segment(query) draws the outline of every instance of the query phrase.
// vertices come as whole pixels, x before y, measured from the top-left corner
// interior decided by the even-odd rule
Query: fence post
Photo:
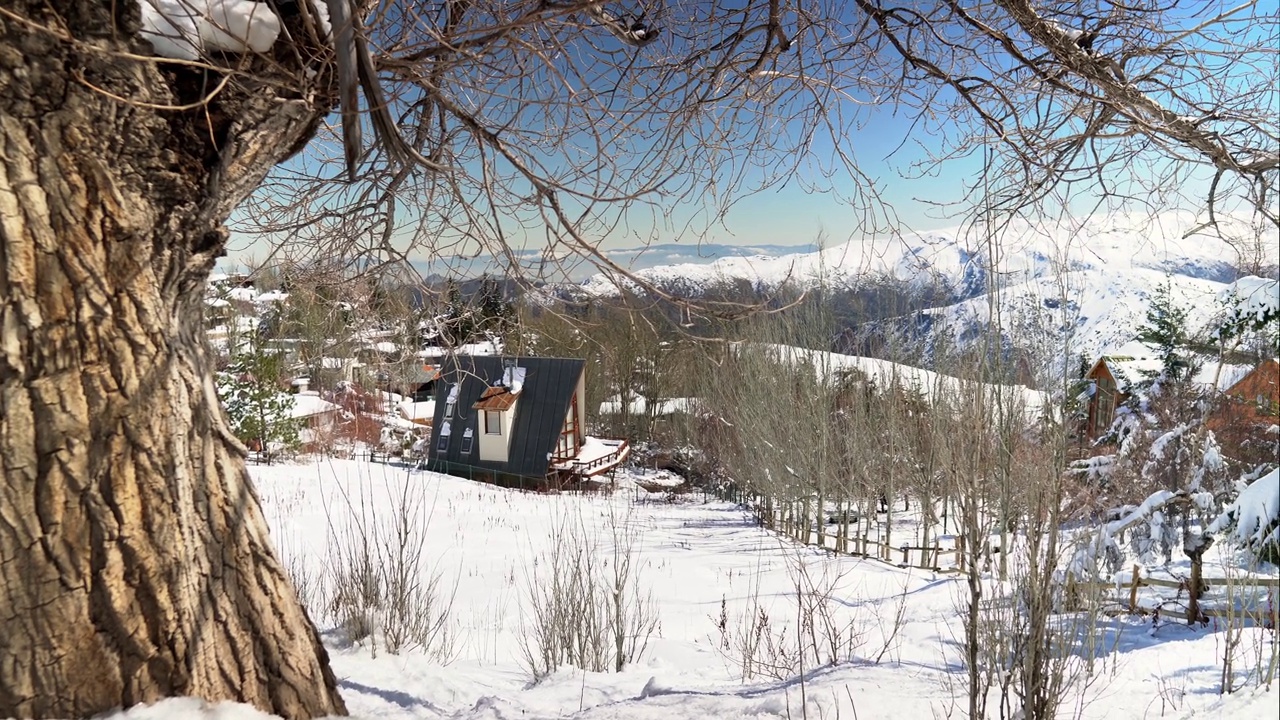
[[[1188,600],[1187,624],[1192,625],[1202,620],[1199,600],[1201,591],[1202,567],[1202,557],[1203,551],[1191,555],[1191,574],[1188,583]]]
[[[1137,605],[1137,594],[1140,583],[1140,566],[1137,564],[1133,564],[1133,575],[1130,590],[1129,605],[1131,614],[1137,614],[1138,610]]]
[[[957,535],[956,542],[957,562],[960,572],[966,572],[965,535]]]

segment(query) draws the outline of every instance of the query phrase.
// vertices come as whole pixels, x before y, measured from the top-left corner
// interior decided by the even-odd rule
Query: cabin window
[[[443,454],[447,451],[450,433],[450,425],[447,421],[442,424],[436,447],[437,454]]]
[[[467,428],[464,433],[460,448],[461,454],[468,455],[472,452],[473,436],[473,432],[471,428]]]
[[[1097,385],[1097,408],[1094,423],[1094,432],[1099,434],[1106,431],[1110,426],[1114,419],[1116,395],[1116,384],[1107,378],[1099,378]]]
[[[484,415],[485,421],[485,433],[489,435],[500,435],[502,432],[502,413],[499,411],[485,411]]]
[[[1262,393],[1259,393],[1256,398],[1256,404],[1259,413],[1266,416],[1270,416],[1275,415],[1277,409],[1269,397]]]

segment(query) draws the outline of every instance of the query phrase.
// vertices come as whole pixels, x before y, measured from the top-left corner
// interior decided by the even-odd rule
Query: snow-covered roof
[[[419,431],[424,429],[422,424],[413,422],[412,420],[398,415],[393,415],[389,414],[385,415],[380,414],[370,416],[384,426],[403,431]]]
[[[294,400],[289,413],[290,418],[298,419],[305,418],[329,412],[341,412],[343,408],[333,403],[325,400],[314,393],[300,393],[289,396]]]
[[[272,303],[278,303],[283,302],[288,299],[289,294],[281,291],[274,291],[264,292],[257,296],[256,302],[261,304]]]
[[[247,302],[252,302],[256,299],[258,294],[256,289],[252,287],[235,287],[227,291],[227,297],[232,300]]]
[[[411,400],[404,400],[396,404],[397,410],[401,416],[409,420],[418,421],[431,421],[434,417],[436,404],[434,400],[429,400],[421,402],[414,402]]]
[[[1101,359],[1113,376],[1119,392],[1132,393],[1144,382],[1159,374],[1163,368],[1163,364],[1150,347],[1135,342],[1125,346],[1121,352]],[[1237,383],[1252,369],[1251,365],[1222,363],[1212,360],[1201,361],[1190,382],[1199,386],[1224,391]]]
[[[426,359],[447,357],[453,355],[489,356],[501,355],[504,347],[501,340],[491,339],[475,343],[469,343],[453,348],[447,348],[439,346],[427,346],[416,352],[416,357]]]

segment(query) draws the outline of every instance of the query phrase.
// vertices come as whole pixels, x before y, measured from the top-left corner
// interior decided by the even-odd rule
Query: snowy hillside
[[[811,364],[816,371],[830,376],[844,370],[856,370],[883,387],[898,385],[920,393],[927,400],[932,402],[936,396],[961,397],[969,386],[958,378],[911,366],[880,359],[827,352],[776,344],[763,347],[782,361]],[[1026,417],[1036,418],[1050,402],[1048,394],[1023,386],[984,385],[984,394],[994,397],[998,394],[1010,395],[1021,407]]]
[[[1133,341],[1138,328],[1145,323],[1146,314],[1159,287],[1169,282],[1175,304],[1187,311],[1187,325],[1192,334],[1205,337],[1211,324],[1222,321],[1226,309],[1218,299],[1230,284],[1180,275],[1168,276],[1159,271],[1133,268],[1119,269],[1108,268],[1067,273],[1057,277],[1044,277],[1002,289],[996,295],[1008,344],[1029,351],[1036,357],[1095,358],[1103,354],[1116,352]],[[923,331],[934,334],[946,328],[961,347],[991,324],[991,296],[983,295],[947,307],[926,311]]]
[[[1063,226],[1046,228],[1017,223],[1000,232],[994,264],[1002,286],[1030,281],[1065,270],[1107,269],[1112,270],[1141,269],[1224,282],[1236,279],[1238,264],[1260,258],[1273,264],[1280,255],[1280,240],[1270,233],[1259,248],[1256,240],[1242,243],[1242,249],[1202,230],[1186,236],[1197,225],[1189,214],[1170,213],[1154,219],[1101,218],[1088,220],[1079,227]],[[786,255],[724,258],[708,264],[685,263],[640,270],[636,275],[659,286],[694,291],[728,280],[743,279],[771,288],[786,283],[807,286],[822,278],[837,286],[852,286],[867,278],[886,276],[906,281],[935,281],[943,283],[959,297],[970,297],[989,289],[987,231],[980,227],[965,227],[892,237],[861,238],[817,252]],[[589,293],[608,296],[618,292],[612,279],[599,274],[583,285]],[[1241,225],[1237,229],[1240,237],[1254,238],[1256,234]]]
[[[376,532],[407,509],[425,543],[422,572],[442,577],[455,651],[446,663],[417,648],[396,654],[344,642],[314,584],[303,591],[324,636],[342,695],[353,716],[360,719],[548,720],[667,720],[821,718],[877,719],[959,717],[965,698],[960,642],[963,579],[799,547],[764,530],[740,507],[717,501],[649,502],[647,493],[632,486],[612,497],[523,493],[391,466],[343,461],[320,461],[309,464],[251,468],[273,538],[296,577],[317,578],[360,529]],[[588,672],[565,666],[533,684],[520,658],[532,612],[527,587],[565,518],[575,518],[604,536],[596,550],[611,555],[607,518],[618,513],[630,519],[641,587],[652,592],[660,623],[643,659],[619,673]],[[1121,617],[1098,620],[1099,671],[1086,686],[1073,686],[1064,712],[1081,719],[1127,717],[1280,718],[1274,695],[1249,678],[1235,695],[1217,696],[1225,631]],[[725,644],[721,626],[733,637],[767,617],[766,635],[787,637],[795,617],[797,576],[800,568],[829,595],[833,620],[848,628],[851,659],[775,679],[763,671],[745,680],[734,643]],[[174,699],[108,716],[114,720],[269,720],[249,706]],[[1268,631],[1245,629],[1237,641],[1241,648],[1266,648]],[[1213,563],[1230,559],[1213,547]]]

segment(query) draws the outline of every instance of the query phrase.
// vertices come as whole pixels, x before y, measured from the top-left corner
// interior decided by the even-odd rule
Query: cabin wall
[[[516,409],[519,405],[519,400],[509,408],[502,411],[497,411],[501,419],[501,434],[492,434],[488,432],[487,415],[488,411],[478,410],[476,437],[479,461],[505,463],[509,462],[509,453]]]

